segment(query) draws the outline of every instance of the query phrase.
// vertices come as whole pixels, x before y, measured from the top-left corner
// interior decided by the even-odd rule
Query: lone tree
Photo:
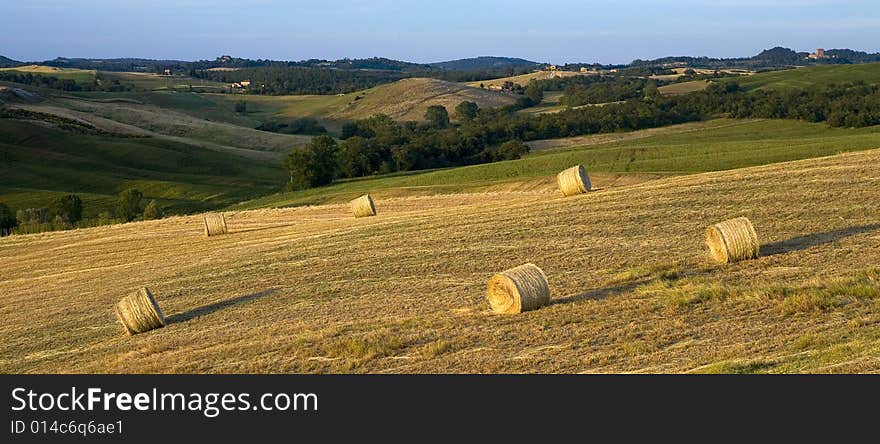
[[[425,118],[431,127],[438,129],[444,129],[449,127],[450,119],[447,111],[445,107],[441,105],[433,105],[428,107],[425,114]]]
[[[294,190],[320,186],[330,184],[336,176],[338,165],[337,155],[338,151],[337,143],[332,137],[324,135],[316,137],[306,146],[294,148],[285,159],[285,166],[289,172],[290,176],[288,188]]]
[[[0,236],[11,234],[12,229],[16,227],[18,223],[14,213],[7,205],[0,203]]]
[[[81,199],[76,195],[71,194],[59,198],[54,201],[52,206],[52,210],[55,215],[60,217],[65,223],[71,224],[75,224],[81,220],[83,208]]]
[[[456,116],[459,120],[463,122],[467,122],[471,121],[477,117],[479,111],[479,107],[476,102],[467,101],[463,101],[457,105],[455,109]]]
[[[129,222],[135,219],[140,214],[141,210],[140,206],[143,195],[138,189],[127,189],[120,193],[116,207],[116,216],[124,221]]]
[[[158,204],[154,198],[148,203],[144,209],[143,214],[143,218],[146,220],[152,220],[164,218],[164,214],[161,208]]]
[[[234,111],[237,113],[246,113],[247,109],[247,102],[243,101],[237,101],[234,106]]]

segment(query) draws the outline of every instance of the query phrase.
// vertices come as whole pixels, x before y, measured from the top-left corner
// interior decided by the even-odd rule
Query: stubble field
[[[549,190],[378,199],[376,218],[353,219],[343,204],[227,213],[230,235],[203,238],[200,218],[195,216],[55,233],[8,237],[0,241],[0,369],[4,372],[772,372],[877,372],[880,368],[880,179],[876,168],[880,151],[874,150],[758,167],[667,178],[563,199]],[[485,299],[485,283],[493,273],[527,262],[538,264],[548,276],[552,293],[551,306],[514,316],[491,315]],[[703,236],[707,224],[743,215],[753,221],[762,243],[761,259],[730,265],[712,265],[706,257]],[[142,284],[151,287],[170,323],[166,328],[127,338],[111,315],[112,303]]]

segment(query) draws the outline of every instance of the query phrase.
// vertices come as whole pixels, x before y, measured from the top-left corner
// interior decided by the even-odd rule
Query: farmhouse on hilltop
[[[819,48],[814,53],[810,53],[807,57],[807,58],[815,60],[829,58],[825,53],[825,49]]]

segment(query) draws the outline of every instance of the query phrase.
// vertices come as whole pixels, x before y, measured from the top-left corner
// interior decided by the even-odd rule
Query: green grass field
[[[285,106],[272,104],[274,96],[239,95],[207,93],[193,93],[186,91],[164,90],[154,91],[104,92],[79,92],[66,94],[73,97],[92,101],[112,103],[117,102],[123,103],[127,102],[150,105],[170,110],[182,112],[197,118],[249,127],[254,127],[266,120],[280,114]],[[247,103],[247,110],[243,113],[235,112],[234,107],[237,101],[243,101]]]
[[[550,178],[563,169],[580,162],[592,173],[643,174],[684,174],[731,169],[835,154],[842,152],[880,147],[880,127],[857,129],[830,128],[824,125],[785,120],[757,120],[738,125],[710,127],[705,130],[678,134],[666,134],[634,140],[590,146],[543,151],[529,155],[519,160],[431,171],[343,181],[330,186],[295,192],[271,195],[248,202],[236,207],[253,208],[343,202],[359,194],[383,190],[390,193],[446,193],[484,190],[493,185]]]
[[[710,82],[703,80],[696,80],[694,81],[674,83],[657,88],[662,95],[680,95],[703,90],[708,86]]]
[[[105,72],[101,71],[101,76],[109,80],[118,80],[124,84],[132,84],[137,90],[190,90],[190,86],[194,90],[208,92],[222,90],[227,86],[223,83],[198,79],[186,76],[165,76],[152,73],[116,72]]]
[[[133,187],[142,191],[147,199],[156,199],[172,213],[190,212],[228,205],[280,189],[284,177],[279,164],[263,162],[185,144],[153,138],[134,138],[72,133],[28,122],[3,119],[0,123],[0,201],[16,209],[46,206],[58,195],[73,192],[81,195],[85,202],[85,217],[92,217],[105,210],[112,211],[116,196],[122,190]]]
[[[750,76],[744,76],[725,81],[736,81],[742,86],[751,90],[763,88],[772,89],[797,88],[808,88],[819,85],[834,83],[841,83],[857,81],[862,81],[873,84],[880,83],[880,63],[872,63],[868,64],[844,65],[830,65],[801,68],[761,73]]]
[[[42,75],[48,77],[54,77],[64,79],[71,79],[77,82],[90,83],[94,80],[96,74],[96,70],[88,70],[68,68],[60,68],[38,65],[30,65],[11,68],[0,68],[0,71],[23,73],[26,74]]]

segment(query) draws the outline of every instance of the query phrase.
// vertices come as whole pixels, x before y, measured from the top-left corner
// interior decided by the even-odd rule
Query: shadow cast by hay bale
[[[638,280],[629,282],[625,284],[609,287],[601,288],[573,295],[552,299],[549,305],[564,304],[587,300],[600,300],[632,291],[639,286],[653,281],[653,279],[640,279]]]
[[[271,288],[263,291],[251,294],[239,296],[226,300],[202,306],[166,317],[166,323],[171,323],[184,322],[198,317],[203,316],[228,308],[255,300],[272,294],[280,290],[277,288]]]
[[[563,297],[552,299],[549,305],[564,304],[587,300],[602,300],[611,297],[621,295],[632,292],[641,286],[648,285],[659,281],[674,282],[688,278],[708,277],[713,275],[720,269],[716,267],[703,269],[694,269],[680,268],[676,267],[674,273],[658,274],[641,277],[611,286],[598,288],[588,291]]]
[[[880,229],[880,223],[877,223],[840,229],[826,232],[810,234],[796,237],[782,241],[762,245],[760,251],[760,256],[769,256],[804,250],[819,245],[835,242],[848,237],[877,230]]]
[[[235,230],[228,233],[230,234],[236,234],[257,232],[270,230],[294,226],[294,224],[276,224],[278,225],[273,225],[261,227],[240,229]]]

